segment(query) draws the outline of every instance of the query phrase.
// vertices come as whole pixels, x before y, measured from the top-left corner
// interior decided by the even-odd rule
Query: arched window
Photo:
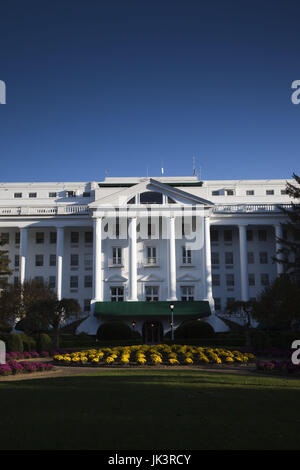
[[[140,194],[140,203],[143,204],[162,204],[163,202],[163,197],[162,193],[152,191],[148,191]]]

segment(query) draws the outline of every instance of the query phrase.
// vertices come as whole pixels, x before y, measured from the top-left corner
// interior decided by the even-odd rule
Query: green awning
[[[141,301],[135,302],[96,302],[94,314],[96,316],[100,316],[102,315],[114,317],[133,317],[137,318],[139,316],[147,317],[158,316],[170,316],[171,312],[170,307],[171,302],[174,305],[174,316],[193,317],[208,317],[211,313],[209,303],[208,301],[190,301],[186,302],[178,301],[170,302],[166,301],[151,302]]]

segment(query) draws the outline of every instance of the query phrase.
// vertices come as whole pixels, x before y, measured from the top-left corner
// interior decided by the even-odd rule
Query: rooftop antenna
[[[164,174],[163,160],[161,163],[161,176],[165,175]]]
[[[107,177],[109,173],[109,170],[107,169],[105,169],[105,176]]]
[[[200,165],[199,170],[199,180],[203,179],[202,178],[202,168]]]
[[[195,156],[192,157],[193,165],[193,176],[197,176],[196,165],[195,160]]]

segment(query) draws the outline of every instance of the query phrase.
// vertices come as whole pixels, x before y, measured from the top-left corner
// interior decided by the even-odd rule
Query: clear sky
[[[87,181],[104,179],[106,169],[111,176],[159,176],[162,160],[166,176],[191,175],[193,155],[204,179],[289,178],[294,171],[299,174],[300,126],[300,105],[293,105],[290,98],[292,81],[300,78],[300,2],[296,0],[211,1],[175,0],[97,0],[10,0],[0,5],[0,79],[7,83],[7,105],[0,105],[0,133],[1,181]]]

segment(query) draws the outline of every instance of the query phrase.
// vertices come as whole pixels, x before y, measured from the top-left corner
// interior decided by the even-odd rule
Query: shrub
[[[115,321],[110,321],[102,324],[99,328],[97,332],[97,338],[101,340],[126,340],[132,338],[132,331],[130,327],[123,322]]]
[[[53,346],[53,343],[51,337],[45,333],[41,333],[39,337],[37,343],[38,341],[38,350],[41,351],[48,351],[52,350]]]
[[[19,334],[23,342],[23,350],[26,351],[31,351],[36,349],[36,343],[35,339],[23,333],[21,334]]]
[[[182,339],[186,340],[198,338],[208,338],[214,336],[214,331],[212,327],[207,323],[203,321],[195,320],[189,320],[191,321],[186,321],[181,324],[174,332],[174,339]]]
[[[21,335],[17,334],[12,334],[8,336],[6,344],[7,351],[9,352],[13,351],[14,352],[23,352],[23,343]]]

